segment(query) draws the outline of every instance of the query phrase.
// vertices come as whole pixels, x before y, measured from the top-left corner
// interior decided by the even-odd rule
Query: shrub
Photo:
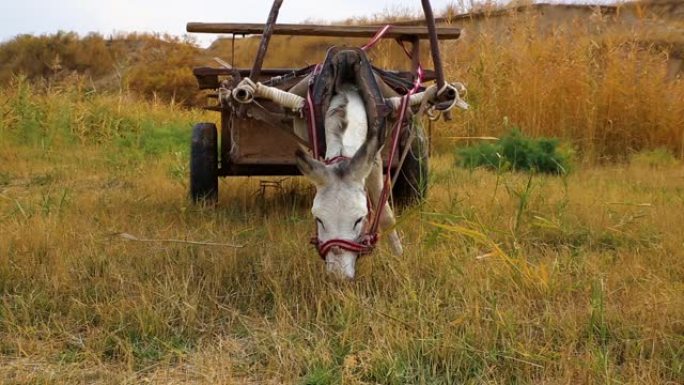
[[[553,138],[540,138],[534,139],[526,137],[517,129],[513,129],[495,144],[486,143],[474,146],[457,149],[458,164],[462,167],[470,168],[481,167],[496,170],[506,170],[538,172],[552,174],[566,174],[570,171],[571,155],[570,150],[562,150],[557,139]]]

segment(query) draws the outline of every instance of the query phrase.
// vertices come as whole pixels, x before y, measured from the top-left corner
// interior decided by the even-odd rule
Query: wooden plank
[[[273,34],[280,35],[305,36],[350,37],[369,38],[375,35],[381,26],[349,26],[325,25],[280,24],[274,26]],[[189,22],[186,27],[187,32],[202,33],[213,33],[243,35],[261,34],[264,29],[264,24],[254,23],[207,23]],[[421,26],[393,26],[382,38],[407,39],[416,36],[421,39],[429,39],[427,27]],[[461,32],[460,28],[448,27],[438,27],[437,32],[438,39],[459,39]]]

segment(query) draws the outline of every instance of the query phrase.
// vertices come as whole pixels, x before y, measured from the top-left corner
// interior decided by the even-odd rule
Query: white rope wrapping
[[[230,100],[232,96],[231,90],[228,89],[221,85],[218,90],[218,98],[220,106],[222,107],[228,104],[229,104]]]
[[[255,97],[259,97],[271,100],[277,104],[296,111],[303,109],[305,102],[305,98],[299,96],[289,92],[278,89],[278,88],[266,86],[259,82],[255,83],[250,78],[244,78],[232,92],[233,99],[241,103],[251,103]]]
[[[443,87],[437,93],[437,95],[440,95],[448,89],[453,89],[455,95],[454,99],[451,104],[446,110],[451,110],[456,106],[464,110],[469,109],[469,105],[462,99],[462,96],[465,97],[467,93],[467,89],[463,84],[459,82],[451,83],[445,83]]]
[[[450,88],[455,90],[455,97],[447,110],[457,107],[466,110],[470,107],[462,98],[466,93],[466,88],[462,83],[458,82],[452,84],[446,83],[439,91],[436,85],[432,85],[422,92],[412,95],[409,100],[409,105],[413,107],[421,104],[424,100],[431,101],[436,95],[440,95],[448,89]],[[400,108],[402,97],[391,97],[387,99],[390,105],[395,111]]]
[[[434,96],[437,91],[436,85],[432,85],[422,92],[416,93],[410,96],[409,101],[409,106],[413,107],[422,103],[423,99],[427,98],[429,100]],[[387,99],[391,106],[393,110],[397,111],[400,107],[403,96],[398,96],[394,97],[391,97]]]
[[[257,95],[261,97],[269,99],[278,104],[284,107],[290,108],[293,110],[301,110],[304,106],[305,102],[305,98],[299,96],[294,94],[274,87],[270,87],[262,85],[261,83],[257,83]]]

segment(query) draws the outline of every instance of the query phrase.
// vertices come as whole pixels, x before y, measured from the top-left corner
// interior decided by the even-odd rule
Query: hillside
[[[76,77],[85,77],[95,90],[111,91],[130,90],[148,97],[158,97],[168,101],[174,100],[186,104],[192,104],[196,96],[196,84],[191,71],[194,66],[200,63],[203,50],[188,41],[175,37],[164,35],[134,34],[117,35],[106,38],[99,34],[80,36],[72,32],[59,32],[52,35],[33,36],[29,35],[21,35],[0,45],[0,84],[7,84],[15,76],[22,75],[32,81],[54,83]]]

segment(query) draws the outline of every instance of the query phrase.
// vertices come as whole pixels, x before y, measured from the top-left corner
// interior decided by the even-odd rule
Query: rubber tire
[[[393,197],[396,203],[403,206],[407,206],[417,203],[426,199],[428,191],[428,166],[429,150],[427,137],[420,121],[416,119],[413,127],[416,136],[411,144],[411,149],[408,153],[400,170],[395,184],[393,187]]]
[[[203,202],[208,203],[215,203],[218,199],[218,150],[217,129],[214,123],[198,123],[193,127],[192,132],[190,158],[190,198],[195,203]]]

